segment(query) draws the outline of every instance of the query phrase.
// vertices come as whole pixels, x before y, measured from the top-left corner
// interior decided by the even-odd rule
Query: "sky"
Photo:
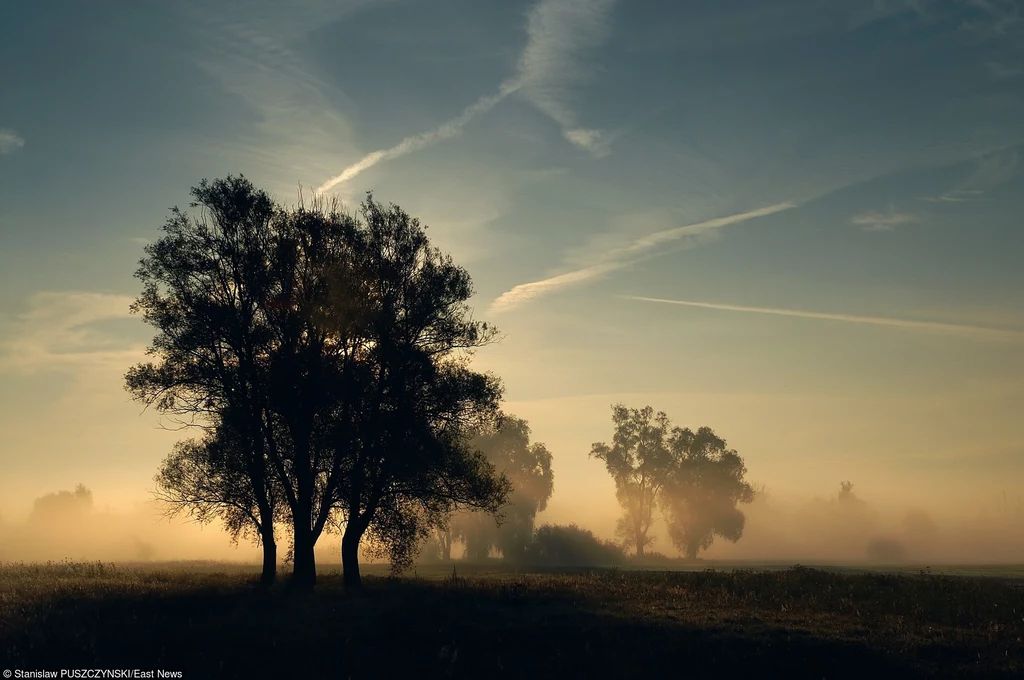
[[[504,341],[477,354],[477,365],[504,378],[507,410],[525,418],[554,455],[555,492],[545,518],[578,522],[610,535],[616,513],[611,478],[588,454],[592,443],[611,439],[611,404],[652,405],[683,426],[709,425],[746,459],[749,478],[783,495],[826,496],[849,478],[864,498],[974,509],[1005,492],[1016,497],[1024,467],[1024,10],[1015,0],[708,0],[668,3],[658,0],[300,0],[108,1],[5,2],[0,20],[0,518],[23,518],[35,497],[84,482],[101,504],[129,508],[148,499],[157,465],[183,433],[169,431],[123,392],[123,374],[142,354],[152,334],[127,308],[141,287],[132,276],[143,248],[200,179],[242,173],[286,204],[318,191],[355,205],[368,190],[423,220],[433,241],[473,275],[475,316],[498,325]]]

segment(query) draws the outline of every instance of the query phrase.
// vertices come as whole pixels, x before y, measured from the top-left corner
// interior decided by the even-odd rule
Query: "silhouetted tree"
[[[653,522],[655,505],[669,470],[671,458],[666,439],[669,429],[669,420],[664,412],[654,413],[650,406],[640,409],[629,409],[620,403],[612,407],[615,430],[611,447],[603,442],[593,444],[590,456],[603,460],[616,485],[616,496],[624,512],[618,523],[616,532],[626,545],[635,549],[635,556],[643,558],[645,548],[654,542],[649,533]]]
[[[268,458],[291,516],[293,579],[299,585],[312,586],[316,579],[314,547],[332,518],[348,468],[345,462],[357,447],[357,418],[365,393],[372,385],[366,361],[370,341],[365,333],[367,297],[375,282],[362,276],[360,244],[362,232],[356,218],[339,210],[338,205],[317,200],[310,206],[279,212],[270,269],[271,289],[264,314],[273,332],[266,369],[267,399],[264,426]]]
[[[193,426],[230,429],[235,470],[249,483],[265,548],[273,543],[276,491],[289,517],[295,584],[312,586],[316,579],[314,545],[338,512],[345,527],[342,548],[347,584],[358,585],[358,547],[365,533],[400,566],[409,563],[419,536],[458,506],[496,510],[507,494],[508,482],[468,445],[469,436],[495,418],[502,388],[496,378],[469,369],[469,352],[495,338],[494,330],[471,320],[466,302],[472,292],[468,274],[430,246],[421,225],[396,207],[383,208],[368,196],[358,217],[320,200],[289,210],[281,209],[243,178],[228,178],[193,188],[199,219],[174,209],[163,238],[148,246],[137,275],[145,286],[133,309],[158,330],[151,352],[161,360],[132,367],[125,380],[134,397]]]
[[[542,443],[530,443],[530,429],[526,421],[512,416],[504,416],[497,427],[474,438],[473,445],[481,451],[500,473],[506,474],[513,488],[508,503],[502,508],[503,518],[500,527],[491,516],[480,512],[461,513],[453,518],[453,532],[466,544],[467,556],[477,560],[486,559],[493,548],[499,550],[507,561],[521,561],[533,536],[535,519],[538,512],[543,511],[553,491],[552,455]]]
[[[346,455],[340,457],[345,482],[338,490],[338,498],[346,519],[341,551],[346,587],[360,586],[358,550],[364,535],[391,559],[393,569],[399,570],[410,564],[420,541],[454,509],[469,507],[496,513],[509,494],[509,481],[469,442],[473,434],[490,426],[497,417],[502,385],[494,376],[471,371],[468,361],[473,350],[494,340],[495,330],[472,319],[466,302],[473,293],[469,274],[431,245],[421,224],[395,205],[381,206],[369,194],[362,206],[357,251],[361,279],[369,283],[362,299],[365,343],[359,360],[365,385],[359,406],[353,413],[356,436],[347,443]]]
[[[744,479],[746,468],[741,457],[708,427],[701,427],[695,433],[689,429],[674,428],[669,439],[671,462],[660,497],[661,504],[666,520],[669,536],[675,546],[690,559],[696,559],[699,550],[710,548],[716,535],[734,542],[742,536],[746,515],[736,507],[738,503],[748,503],[754,500],[754,490]]]
[[[136,275],[143,283],[143,292],[131,308],[158,331],[149,352],[160,361],[138,364],[126,374],[126,386],[134,397],[185,424],[209,429],[227,421],[243,458],[240,462],[253,490],[265,553],[263,581],[274,580],[274,504],[265,492],[275,475],[292,521],[295,545],[294,582],[310,585],[316,581],[313,546],[332,509],[335,463],[323,458],[324,447],[317,447],[327,393],[348,386],[338,378],[352,345],[322,330],[322,312],[329,299],[340,299],[327,276],[342,270],[354,220],[320,204],[286,213],[243,177],[227,177],[193,187],[191,207],[201,209],[196,219],[176,208],[164,227],[165,235],[148,246]]]

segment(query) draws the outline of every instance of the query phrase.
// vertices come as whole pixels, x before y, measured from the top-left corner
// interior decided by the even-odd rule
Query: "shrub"
[[[527,551],[527,561],[533,564],[551,566],[611,566],[621,564],[626,560],[620,547],[613,542],[600,540],[589,530],[571,525],[545,525],[538,528]]]

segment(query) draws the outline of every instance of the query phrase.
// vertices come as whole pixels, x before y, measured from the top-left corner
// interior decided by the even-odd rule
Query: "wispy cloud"
[[[269,0],[227,0],[215,3],[193,1],[177,4],[196,42],[195,57],[198,66],[221,84],[224,90],[241,98],[256,116],[255,127],[236,139],[205,139],[202,150],[221,156],[230,156],[247,167],[265,166],[271,176],[287,176],[287,184],[276,188],[294,191],[294,181],[306,177],[319,177],[331,171],[334,157],[352,151],[352,127],[341,109],[348,98],[317,65],[303,55],[301,48],[306,34],[383,0],[297,0],[286,5]]]
[[[869,211],[854,216],[850,221],[854,224],[860,226],[867,231],[889,231],[899,226],[918,222],[920,218],[915,214],[899,210],[890,205],[887,211],[883,212]]]
[[[805,318],[894,327],[953,335],[979,337],[994,340],[1024,342],[1024,331],[972,325],[909,320],[897,318],[866,316],[765,307],[747,306],[635,296],[618,296],[624,299],[718,310]]]
[[[676,242],[676,250],[697,244],[700,237],[708,235],[723,227],[794,208],[798,204],[785,202],[750,211],[656,232],[637,239],[628,245],[610,250],[598,256],[597,261],[586,267],[533,282],[517,285],[494,300],[490,307],[491,314],[510,310],[536,298],[563,288],[588,282],[647,258],[667,253],[664,246]]]
[[[457,116],[431,130],[409,136],[390,148],[370,152],[317,187],[316,192],[328,191],[382,162],[398,158],[459,135],[472,120],[488,112],[513,93],[519,92],[559,125],[565,140],[597,157],[607,155],[612,136],[600,130],[580,127],[576,115],[566,103],[568,87],[588,74],[579,59],[581,51],[601,45],[609,32],[608,19],[614,0],[541,0],[529,11],[527,28],[528,42],[520,57],[515,75],[500,84],[496,93],[482,97],[468,106]]]
[[[5,155],[23,147],[25,143],[23,138],[14,130],[5,128],[0,128],[0,155]]]
[[[581,58],[582,54],[601,45],[608,37],[610,30],[610,16],[615,0],[541,0],[528,15],[528,43],[519,61],[519,78],[523,85],[522,93],[542,111],[558,124],[566,141],[597,156],[608,154],[610,141],[608,133],[599,130],[581,127],[576,114],[567,102],[571,88],[590,74]]]
[[[115,365],[124,366],[143,357],[144,346],[140,343],[130,344],[122,335],[101,331],[94,324],[110,320],[130,318],[129,307],[134,299],[128,296],[78,291],[36,293],[29,299],[27,310],[4,325],[3,339],[0,343],[0,372],[31,373],[42,370],[72,371],[91,367]]]
[[[924,198],[931,202],[962,202],[982,200],[986,190],[1004,183],[1013,178],[1018,173],[1020,156],[1017,149],[1011,149],[986,155],[978,159],[974,168],[962,182],[952,189],[938,196]]]

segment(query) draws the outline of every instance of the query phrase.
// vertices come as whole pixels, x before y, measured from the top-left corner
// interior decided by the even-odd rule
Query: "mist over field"
[[[772,562],[839,565],[979,565],[1024,563],[1024,505],[1019,497],[993,492],[987,503],[958,509],[937,499],[933,506],[901,503],[899,499],[860,498],[860,489],[854,484],[851,497],[840,498],[841,489],[838,485],[817,495],[784,497],[758,486],[754,501],[740,506],[747,518],[742,538],[736,542],[717,540],[694,565],[725,562]],[[47,511],[37,505],[20,513],[0,516],[0,561],[94,560],[120,562],[211,561],[257,564],[260,559],[260,549],[244,539],[233,545],[218,524],[201,526],[183,517],[167,518],[165,505],[151,499],[126,508],[112,508],[99,497],[90,502],[69,502]],[[590,498],[585,510],[573,515],[560,510],[539,512],[535,524],[575,524],[592,531],[601,539],[613,540],[615,521],[620,512],[612,497],[603,506]],[[327,535],[317,544],[317,563],[327,568],[340,565],[339,534]],[[680,557],[665,533],[663,522],[655,521],[653,552],[672,557]],[[464,558],[464,545],[453,547],[453,558]],[[559,501],[557,489],[551,502]]]

